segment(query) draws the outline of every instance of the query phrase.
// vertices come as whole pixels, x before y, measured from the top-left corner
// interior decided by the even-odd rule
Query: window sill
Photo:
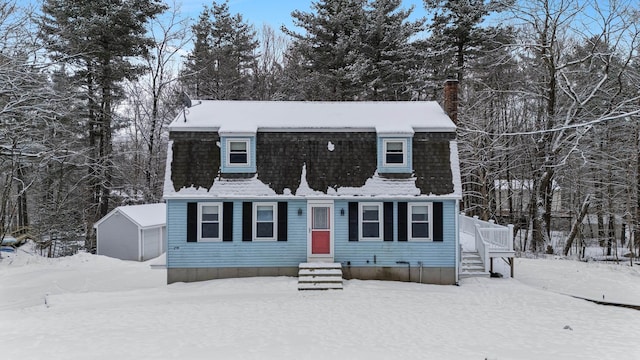
[[[198,239],[197,242],[202,243],[212,243],[223,242],[222,239]]]

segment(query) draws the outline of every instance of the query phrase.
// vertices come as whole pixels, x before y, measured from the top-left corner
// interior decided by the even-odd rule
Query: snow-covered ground
[[[627,266],[548,259],[517,259],[515,279],[464,279],[459,286],[441,286],[379,281],[345,281],[344,291],[298,292],[295,278],[280,277],[235,279],[165,285],[165,270],[150,269],[149,263],[128,262],[87,254],[49,260],[26,252],[24,246],[15,254],[4,254],[0,264],[0,359],[412,359],[640,359],[640,311],[599,305],[567,296],[563,293],[622,302],[640,303],[640,268]]]

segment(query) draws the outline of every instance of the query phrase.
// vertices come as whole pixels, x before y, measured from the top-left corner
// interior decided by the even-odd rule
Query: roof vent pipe
[[[452,77],[448,77],[444,84],[444,111],[451,119],[457,126],[458,123],[458,84],[459,84],[458,80]]]

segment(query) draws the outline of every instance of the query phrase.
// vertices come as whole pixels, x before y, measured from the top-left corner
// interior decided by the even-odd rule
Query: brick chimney
[[[451,119],[457,126],[458,123],[458,80],[454,78],[448,78],[444,84],[444,111]]]

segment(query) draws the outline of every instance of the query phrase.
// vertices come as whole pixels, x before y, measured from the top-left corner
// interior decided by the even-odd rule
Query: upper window
[[[222,207],[220,203],[198,203],[198,241],[221,241],[221,231]]]
[[[383,166],[404,166],[408,163],[406,162],[407,154],[407,140],[383,140],[384,152],[384,159]]]
[[[431,229],[432,221],[432,211],[431,204],[425,203],[416,203],[412,204],[409,204],[409,221],[408,221],[410,240],[432,240],[432,227]]]
[[[382,240],[382,203],[359,203],[360,210],[359,213],[359,217],[361,240]]]
[[[276,240],[277,234],[276,223],[277,215],[277,203],[253,203],[253,219],[254,217],[253,229],[254,239],[259,240]]]
[[[237,140],[227,139],[227,166],[245,166],[249,165],[249,140]]]

